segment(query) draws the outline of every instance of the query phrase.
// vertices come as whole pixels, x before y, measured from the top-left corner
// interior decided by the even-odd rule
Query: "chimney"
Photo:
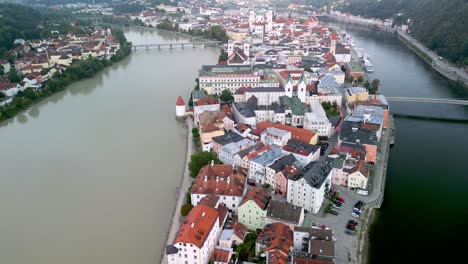
[[[191,223],[190,227],[191,225],[191,228],[194,228],[194,223]]]
[[[211,166],[212,168],[214,164],[214,160],[211,160]]]

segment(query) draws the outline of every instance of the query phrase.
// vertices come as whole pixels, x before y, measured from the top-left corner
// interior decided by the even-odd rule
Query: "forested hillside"
[[[29,7],[15,4],[0,4],[0,57],[7,50],[13,48],[13,41],[17,38],[26,38],[31,39],[40,37],[40,32],[37,28],[37,26],[41,20],[41,16],[39,12]]]
[[[431,49],[436,51],[442,56],[459,65],[468,65],[468,0],[361,0],[347,0],[335,5],[336,9],[356,15],[383,19],[391,17],[395,18],[396,23],[405,23],[409,17],[413,20],[410,26],[411,34],[422,42]]]
[[[82,31],[79,27],[74,27],[69,23],[73,20],[73,16],[70,11],[64,10],[57,11],[46,8],[33,8],[28,6],[16,4],[0,4],[0,59],[6,58],[6,51],[10,49],[14,46],[14,40],[18,38],[29,40],[48,37],[52,35],[52,31],[57,31],[61,34],[72,31],[78,33]]]

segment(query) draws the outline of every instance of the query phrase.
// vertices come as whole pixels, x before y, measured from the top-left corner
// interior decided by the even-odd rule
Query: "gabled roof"
[[[269,204],[267,210],[267,218],[270,218],[281,222],[285,222],[292,223],[296,225],[300,225],[301,216],[303,212],[303,208],[298,206],[293,205],[285,202],[281,202],[272,200]]]
[[[267,224],[264,228],[261,233],[257,238],[256,243],[266,246],[265,247],[264,251],[270,254],[274,254],[276,263],[282,263],[286,260],[289,255],[289,251],[293,244],[293,233],[291,229],[287,225],[280,223],[274,223],[272,224]]]
[[[178,232],[174,241],[174,244],[179,243],[190,243],[194,245],[201,249],[206,240],[213,227],[217,222],[218,218],[218,212],[214,209],[204,205],[194,206],[182,224]]]
[[[248,201],[254,201],[258,206],[261,210],[266,210],[268,203],[271,198],[271,195],[264,189],[260,187],[256,187],[256,188],[251,189],[244,197],[239,206],[240,207],[241,206]]]
[[[210,194],[214,195],[237,196],[242,196],[244,192],[246,178],[243,176],[233,172],[232,166],[228,165],[218,164],[208,164],[203,167],[200,171],[191,188],[191,192],[195,194]]]
[[[292,135],[292,139],[298,140],[303,142],[310,143],[312,139],[315,135],[315,132],[312,131],[299,128],[281,124],[268,122],[262,122],[258,124],[257,123],[257,128],[265,129],[269,127],[273,127],[284,130],[290,131]]]

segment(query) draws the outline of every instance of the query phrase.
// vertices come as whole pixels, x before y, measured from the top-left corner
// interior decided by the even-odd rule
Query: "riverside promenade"
[[[192,117],[188,116],[185,121],[188,133],[187,138],[187,150],[186,157],[184,165],[184,171],[179,188],[177,188],[176,195],[177,201],[175,206],[171,225],[168,233],[166,239],[162,254],[161,261],[160,263],[167,264],[168,262],[167,257],[165,251],[165,247],[173,242],[182,222],[182,217],[180,211],[180,209],[185,202],[186,194],[188,189],[191,185],[193,180],[190,176],[188,168],[188,164],[192,155],[194,151],[193,141],[192,134],[193,122]]]

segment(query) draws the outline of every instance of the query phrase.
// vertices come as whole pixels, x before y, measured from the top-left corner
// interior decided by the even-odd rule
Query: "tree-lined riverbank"
[[[5,106],[0,108],[0,122],[4,121],[15,116],[39,101],[53,94],[63,90],[72,83],[81,80],[95,76],[96,73],[113,64],[121,61],[131,53],[131,48],[130,48],[123,32],[116,30],[114,33],[120,44],[120,49],[110,59],[90,57],[84,60],[77,61],[67,68],[61,73],[57,73],[49,80],[43,83],[41,88],[27,88],[23,91],[18,92],[11,103]]]

